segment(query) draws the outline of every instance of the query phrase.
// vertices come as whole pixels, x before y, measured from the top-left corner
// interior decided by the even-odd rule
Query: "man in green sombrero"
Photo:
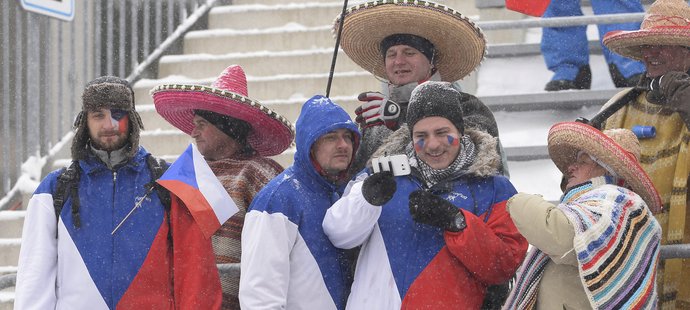
[[[481,30],[465,16],[448,7],[430,2],[405,0],[401,1],[383,0],[356,5],[346,10],[341,37],[341,47],[354,62],[380,79],[386,84],[382,92],[364,92],[357,97],[363,103],[355,111],[363,136],[361,144],[352,168],[357,172],[363,168],[378,146],[394,131],[406,123],[406,111],[412,90],[418,85],[426,81],[444,81],[453,83],[463,78],[475,70],[486,54],[486,41]],[[498,128],[492,112],[477,98],[461,91],[463,112],[468,126],[486,132],[498,138]],[[505,156],[499,143],[499,153],[503,160],[501,172],[507,175]],[[341,21],[337,17],[332,31],[336,34]]]

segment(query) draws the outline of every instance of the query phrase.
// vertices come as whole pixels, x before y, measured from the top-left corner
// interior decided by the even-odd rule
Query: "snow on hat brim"
[[[660,197],[648,175],[640,165],[637,156],[639,156],[639,143],[632,132],[627,135],[618,133],[611,137],[599,130],[586,124],[578,122],[561,122],[551,127],[548,136],[548,149],[551,159],[561,172],[567,174],[568,166],[576,161],[578,152],[582,151],[594,157],[609,167],[630,186],[633,191],[641,196],[653,213],[660,213],[663,205]],[[614,138],[620,140],[619,144]]]
[[[690,47],[690,8],[686,2],[681,0],[657,0],[649,9],[641,25],[640,30],[630,31],[613,31],[608,33],[604,36],[603,43],[605,46],[616,53],[629,58],[642,61],[643,60],[642,47],[646,45],[657,46],[681,46]]]
[[[345,14],[341,38],[341,47],[352,60],[364,69],[383,79],[387,79],[384,61],[380,48],[380,44],[383,39],[394,34],[411,34],[425,38],[433,44],[437,54],[434,63],[443,81],[453,82],[463,78],[475,70],[486,55],[486,40],[479,27],[460,13],[443,5],[421,0],[378,0],[357,5],[348,9]],[[340,21],[339,15],[334,22],[333,33],[337,34]]]
[[[272,156],[280,154],[290,146],[294,138],[294,129],[290,121],[256,101],[232,92],[207,86],[197,85],[169,84],[156,87],[151,91],[157,112],[171,124],[184,132],[191,135],[193,128],[194,110],[207,110],[245,121],[251,125],[252,129],[247,138],[248,142],[257,153],[262,156]]]

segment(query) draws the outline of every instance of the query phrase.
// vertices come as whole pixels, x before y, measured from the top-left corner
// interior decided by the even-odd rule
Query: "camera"
[[[377,157],[372,159],[372,166],[374,173],[382,171],[391,171],[394,176],[400,176],[409,175],[411,171],[407,156],[403,154],[398,155]]]

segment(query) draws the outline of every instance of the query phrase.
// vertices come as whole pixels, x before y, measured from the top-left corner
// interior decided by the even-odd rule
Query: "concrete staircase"
[[[234,1],[235,5],[215,8],[210,12],[208,30],[190,32],[184,38],[184,54],[163,57],[159,63],[159,79],[138,81],[135,85],[136,97],[145,125],[158,130],[143,133],[142,143],[156,155],[167,157],[181,152],[192,140],[160,118],[153,108],[149,90],[155,86],[166,83],[187,83],[210,84],[221,71],[231,64],[241,64],[247,75],[249,96],[262,102],[294,123],[298,116],[302,103],[315,94],[325,94],[335,40],[331,33],[332,20],[342,11],[342,2],[330,0],[293,0],[289,2],[268,0],[253,1]],[[330,97],[352,114],[357,106],[356,97],[361,91],[381,89],[379,81],[351,61],[344,53],[339,51]],[[445,1],[451,7],[473,11],[470,15],[479,13],[470,1]],[[293,148],[274,158],[285,167],[292,164]],[[350,6],[363,1],[350,1]]]
[[[193,140],[169,124],[156,113],[149,92],[155,86],[168,83],[210,84],[221,71],[231,64],[240,64],[247,73],[249,96],[262,102],[294,123],[298,116],[302,103],[315,94],[325,94],[334,43],[330,28],[335,17],[342,10],[342,2],[331,0],[235,0],[234,5],[214,8],[210,13],[207,30],[189,32],[184,39],[184,54],[161,57],[158,79],[139,80],[134,86],[137,106],[146,128],[141,137],[141,144],[155,155],[173,161]],[[546,132],[551,124],[594,113],[603,102],[615,92],[612,88],[589,91],[565,92],[559,95],[544,93],[541,89],[546,81],[529,81],[538,87],[520,94],[494,94],[490,91],[482,91],[482,81],[488,78],[481,69],[461,82],[465,91],[477,94],[495,113],[509,160],[513,181],[534,178],[534,170],[550,164],[545,151]],[[340,50],[333,80],[330,97],[352,114],[357,106],[356,97],[361,91],[381,89],[381,83],[359,67]],[[500,61],[518,61],[538,57],[539,50],[534,45],[523,44],[525,30],[508,30],[486,32],[490,42],[489,57],[481,67],[500,66]],[[2,211],[0,215],[0,275],[16,272],[21,232],[24,211]],[[477,20],[518,19],[521,15],[499,8],[476,9],[475,1],[461,0],[439,1]],[[12,308],[13,293],[11,289],[0,292],[0,310]],[[273,158],[285,167],[292,164],[293,148]],[[60,153],[53,169],[69,163],[69,147]],[[522,136],[534,137],[534,144],[520,145],[509,142]],[[556,174],[544,176],[557,185]],[[499,77],[512,84],[511,77]],[[363,1],[350,1],[351,6]]]
[[[19,254],[21,238],[21,234],[24,220],[25,211],[0,211],[0,277],[7,275],[16,273],[17,265]],[[11,310],[13,306],[14,287],[3,290],[0,290],[0,310]]]

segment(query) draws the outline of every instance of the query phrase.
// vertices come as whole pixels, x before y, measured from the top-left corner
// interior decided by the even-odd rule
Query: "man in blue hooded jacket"
[[[341,197],[342,187],[349,179],[348,170],[358,146],[360,135],[357,126],[343,109],[326,97],[314,96],[304,104],[296,124],[296,151],[293,164],[266,185],[255,197],[246,216],[242,236],[242,247],[240,289],[239,296],[242,309],[344,309],[348,291],[347,282],[347,265],[343,251],[334,247],[323,232],[322,222],[328,208]]]

